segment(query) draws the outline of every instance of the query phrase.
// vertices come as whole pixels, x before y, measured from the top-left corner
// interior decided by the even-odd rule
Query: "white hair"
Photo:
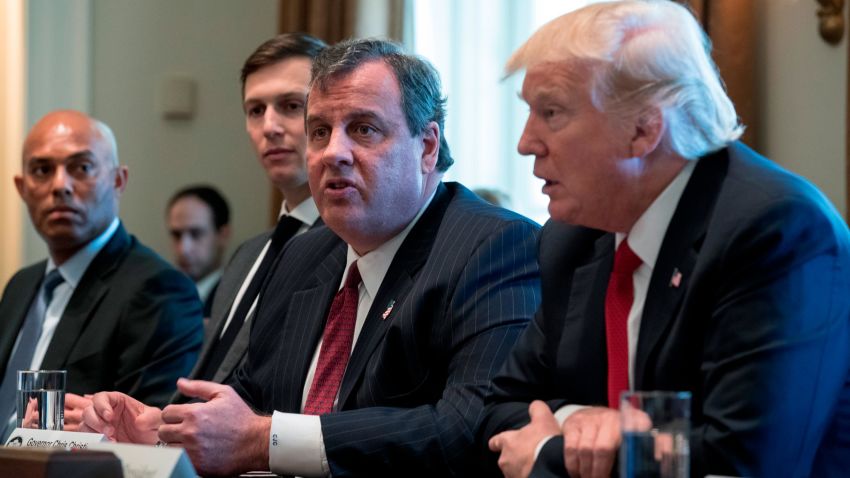
[[[509,59],[506,68],[507,75],[546,62],[590,65],[592,73],[591,94],[596,107],[603,111],[629,118],[638,116],[648,108],[657,106],[663,114],[667,133],[664,139],[668,148],[686,158],[695,158],[717,150],[739,138],[743,130],[710,55],[710,42],[692,14],[684,7],[670,0],[625,0],[593,4],[550,21],[533,34]]]

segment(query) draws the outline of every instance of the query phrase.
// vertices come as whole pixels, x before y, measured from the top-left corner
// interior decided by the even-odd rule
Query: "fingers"
[[[606,477],[610,475],[620,443],[620,419],[618,411],[600,407],[595,407],[578,411],[566,419],[563,427],[564,441],[564,457],[565,465],[570,476],[586,478],[593,477]]]
[[[215,397],[215,396],[228,390],[232,390],[231,387],[212,382],[197,380],[189,380],[181,377],[177,382],[178,390],[187,397],[204,399],[208,401]]]
[[[106,422],[111,422],[114,416],[114,410],[113,405],[119,403],[118,398],[113,394],[105,392],[95,394],[92,398],[92,408],[94,413],[101,419]]]
[[[503,432],[493,436],[489,441],[488,444],[489,449],[494,452],[501,452],[502,448],[503,448],[506,437],[505,435],[512,432]]]
[[[539,400],[534,400],[529,406],[529,415],[532,422],[535,422],[547,420],[554,420],[554,415],[548,405],[544,402]]]
[[[66,414],[69,409],[82,409],[86,407],[91,403],[89,399],[83,396],[78,395],[71,393],[66,393],[64,403]]]
[[[594,446],[593,462],[591,472],[594,477],[610,476],[615,460],[616,454],[619,448],[621,437],[619,424],[616,420],[611,424],[610,418],[604,425],[599,428],[595,445]]]

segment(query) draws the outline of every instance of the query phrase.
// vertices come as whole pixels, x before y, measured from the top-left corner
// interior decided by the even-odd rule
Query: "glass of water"
[[[653,391],[649,392],[633,391],[622,392],[620,405],[622,441],[620,449],[620,477],[625,478],[689,478],[689,442],[691,399],[690,392]]]
[[[64,425],[64,406],[66,375],[66,370],[26,370],[17,372],[17,427],[50,430],[62,430]]]

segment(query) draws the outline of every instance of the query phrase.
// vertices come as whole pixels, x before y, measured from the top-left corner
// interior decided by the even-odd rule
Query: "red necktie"
[[[615,255],[613,268],[609,281],[605,304],[606,336],[608,368],[608,404],[610,408],[619,409],[619,398],[620,392],[629,388],[628,339],[628,316],[634,299],[633,282],[633,274],[643,261],[631,250],[625,238],[618,247]]]
[[[321,348],[313,381],[306,400],[303,413],[310,415],[319,415],[331,412],[351,353],[354,332],[359,298],[358,288],[361,281],[361,277],[355,260],[351,265],[343,288],[338,291],[332,303],[324,331]]]

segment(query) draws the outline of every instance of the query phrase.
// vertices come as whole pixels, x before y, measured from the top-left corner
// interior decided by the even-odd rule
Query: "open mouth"
[[[326,188],[334,190],[342,190],[354,186],[350,181],[342,179],[335,179],[333,180],[328,180],[326,183]]]

